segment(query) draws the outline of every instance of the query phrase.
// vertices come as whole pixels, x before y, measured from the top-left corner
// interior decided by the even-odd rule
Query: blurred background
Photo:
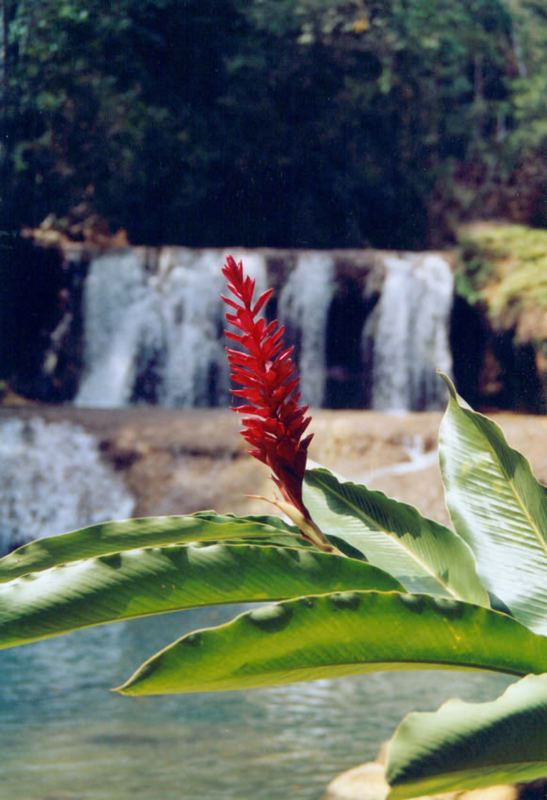
[[[409,251],[442,250],[450,271],[428,264],[411,290],[415,267],[387,264],[389,295],[383,305],[408,304],[406,334],[435,309],[445,320],[456,381],[467,398],[476,405],[542,412],[546,410],[546,345],[547,14],[542,0],[224,0],[129,0],[107,3],[97,0],[3,0],[0,59],[1,163],[0,233],[4,330],[0,376],[17,395],[52,402],[73,400],[90,370],[89,325],[113,326],[104,297],[86,298],[86,278],[97,255],[118,247],[119,263],[101,266],[103,291],[134,301],[144,282],[155,283],[151,273],[168,272],[156,285],[189,283],[172,275],[197,261],[195,273],[215,272],[222,254],[200,259],[195,252],[161,257],[156,248],[275,248],[266,265],[255,268],[281,290],[298,257],[294,250],[345,251],[302,267],[300,284],[289,288],[283,311],[308,302],[325,334],[314,359],[324,360],[329,386],[309,398],[313,404],[338,407],[409,406],[408,400],[374,399],[374,318],[363,335],[364,325],[383,291],[386,260],[362,249]],[[137,334],[149,347],[136,368],[140,376],[104,405],[133,400],[179,406],[224,404],[217,387],[165,388],[168,331],[177,312],[162,305],[163,318]],[[427,311],[422,310],[423,284],[444,281],[449,300],[425,290]],[[424,388],[415,391],[409,407],[426,409],[430,401]],[[204,278],[191,304],[204,303],[203,292],[217,288]],[[305,300],[302,289],[309,273],[320,287]],[[149,248],[131,266],[127,244]],[[448,369],[438,345],[430,360]],[[207,310],[211,325],[219,325],[219,311]],[[393,333],[391,320],[379,327]],[[82,305],[91,307],[84,324]],[[362,251],[353,260],[347,249]]]
[[[29,540],[110,518],[189,512],[204,508],[245,513],[265,511],[245,494],[269,494],[268,477],[246,455],[231,404],[224,352],[221,265],[228,252],[241,259],[261,290],[274,286],[267,317],[282,319],[298,360],[303,398],[314,410],[312,458],[410,503],[431,517],[448,522],[438,475],[435,439],[446,394],[435,370],[450,373],[467,402],[497,417],[512,444],[528,456],[539,478],[546,482],[547,333],[547,8],[538,0],[2,0],[0,15],[0,555]],[[123,800],[130,798],[317,800],[335,772],[374,755],[406,709],[435,707],[452,692],[474,699],[496,696],[504,678],[385,675],[264,692],[135,702],[113,697],[105,690],[125,678],[138,661],[192,626],[215,623],[232,613],[223,609],[165,617],[160,625],[139,622],[85,632],[1,655],[0,748],[4,755],[0,800]]]
[[[497,217],[537,226],[547,222],[544,193],[545,165],[546,11],[541,0],[342,0],[117,0],[111,3],[94,0],[4,0],[3,11],[2,86],[4,167],[3,206],[13,228],[38,225],[51,214],[63,229],[86,215],[99,214],[112,231],[124,228],[131,243],[199,246],[344,247],[421,248],[454,243],[457,224],[468,219]]]

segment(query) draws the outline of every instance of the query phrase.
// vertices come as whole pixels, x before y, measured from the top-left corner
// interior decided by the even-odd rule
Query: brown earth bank
[[[81,426],[96,437],[103,457],[123,478],[136,500],[135,516],[187,513],[205,509],[237,513],[268,513],[272,510],[262,501],[245,497],[258,494],[273,497],[273,488],[267,468],[247,455],[245,443],[238,434],[239,422],[236,415],[224,410],[177,410],[137,407],[116,410],[82,409],[65,406],[28,405],[20,407],[0,407],[0,419],[10,417],[28,418],[36,416],[51,422],[67,421]],[[361,482],[418,507],[421,512],[440,521],[447,521],[436,453],[437,436],[442,414],[435,412],[393,415],[370,411],[322,411],[313,412],[312,430],[316,433],[310,449],[310,458],[350,479]],[[547,417],[502,413],[491,415],[504,431],[509,443],[528,458],[537,477],[547,484]]]

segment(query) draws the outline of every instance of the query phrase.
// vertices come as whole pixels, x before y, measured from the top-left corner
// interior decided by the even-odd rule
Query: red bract
[[[310,516],[302,500],[302,486],[308,450],[312,435],[302,437],[312,418],[306,416],[307,406],[301,405],[295,366],[292,359],[293,347],[284,348],[283,339],[284,327],[275,320],[268,324],[259,314],[273,293],[271,289],[265,292],[253,303],[255,281],[244,275],[242,262],[237,263],[229,256],[223,270],[228,283],[228,288],[237,300],[226,297],[221,298],[234,311],[226,313],[226,318],[239,332],[226,331],[226,336],[239,344],[242,350],[227,348],[232,380],[241,388],[231,390],[234,395],[245,400],[244,404],[233,409],[244,415],[242,435],[251,445],[250,454],[266,464],[272,471],[274,480],[285,500],[293,505],[309,520]]]

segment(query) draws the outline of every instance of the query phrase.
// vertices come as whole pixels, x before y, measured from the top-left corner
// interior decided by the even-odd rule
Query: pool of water
[[[511,680],[489,674],[432,672],[384,673],[270,689],[135,699],[116,696],[107,690],[123,681],[143,659],[191,628],[222,622],[236,611],[235,607],[199,610],[90,630],[0,653],[0,800],[272,800],[319,800],[327,783],[340,771],[375,756],[382,741],[389,737],[403,714],[413,709],[431,710],[452,695],[475,701],[494,698]]]

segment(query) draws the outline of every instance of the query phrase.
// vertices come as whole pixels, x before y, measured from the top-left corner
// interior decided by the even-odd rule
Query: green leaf
[[[159,546],[128,550],[90,558],[28,574],[0,585],[0,648],[18,645],[94,625],[211,604],[250,602],[294,597],[302,594],[329,592],[347,587],[386,590],[401,588],[392,577],[361,561],[327,554],[316,550],[222,543],[216,544]]]
[[[436,594],[488,606],[488,595],[477,576],[473,557],[467,545],[454,533],[443,525],[421,516],[414,507],[391,499],[384,494],[350,482],[343,482],[323,467],[307,471],[305,476],[304,501],[314,520],[327,536],[336,535],[361,552],[370,563],[393,575],[410,591]]]
[[[101,523],[65,534],[39,539],[21,547],[0,559],[0,583],[23,575],[29,572],[39,571],[74,561],[115,553],[135,548],[201,541],[246,540],[253,539],[300,546],[305,542],[295,530],[274,517],[240,517],[216,515],[212,512],[201,512],[194,515],[153,517]]]
[[[244,689],[383,670],[406,669],[461,669],[488,670],[518,675],[545,671],[547,667],[547,638],[534,634],[507,615],[469,604],[431,596],[356,591],[301,598],[247,612],[225,625],[189,634],[149,659],[119,690],[122,694],[133,695]]]
[[[392,788],[388,800],[398,800],[458,790],[481,788],[508,783],[530,781],[547,775],[547,674],[528,676],[509,687],[503,695],[491,702],[476,704],[453,700],[446,703],[436,713],[412,713],[403,720],[389,746],[386,773]]]
[[[457,531],[474,551],[479,573],[488,589],[501,600],[516,618],[537,632],[547,634],[547,490],[534,478],[527,460],[508,445],[500,428],[488,418],[461,405],[452,384],[448,381],[451,394],[440,432],[440,458],[448,508]]]

